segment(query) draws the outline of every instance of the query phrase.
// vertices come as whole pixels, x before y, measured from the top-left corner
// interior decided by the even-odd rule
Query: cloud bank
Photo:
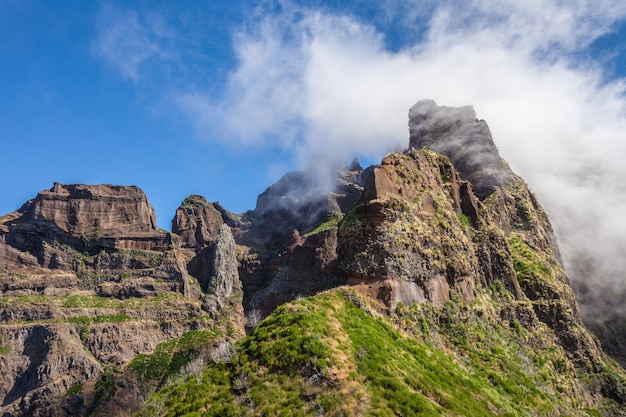
[[[373,158],[408,145],[407,110],[419,99],[432,98],[444,106],[474,105],[479,118],[486,119],[503,157],[533,188],[549,212],[559,238],[566,265],[579,287],[586,281],[592,283],[588,298],[626,288],[626,163],[626,108],[624,80],[607,80],[600,64],[585,59],[588,46],[626,16],[626,4],[619,1],[529,1],[478,1],[422,2],[400,6],[390,1],[381,4],[383,23],[400,26],[412,42],[401,42],[393,49],[375,22],[366,23],[356,17],[327,10],[300,7],[287,2],[269,12],[264,8],[233,37],[239,65],[227,77],[223,96],[217,98],[195,90],[178,96],[178,103],[190,117],[201,135],[224,138],[237,145],[278,146],[291,150],[298,163],[347,161],[354,153]]]
[[[564,261],[587,309],[602,296],[602,304],[621,306],[626,286],[626,198],[626,105],[624,80],[609,79],[603,72],[604,63],[590,60],[592,43],[626,18],[626,3],[619,0],[563,0],[499,1],[482,0],[353,2],[331,8],[323,2],[307,8],[287,0],[262,2],[245,23],[232,31],[236,65],[226,76],[221,89],[201,90],[196,86],[208,84],[198,79],[175,83],[190,86],[166,93],[192,123],[199,137],[236,148],[280,149],[292,155],[295,164],[322,172],[348,161],[354,154],[378,161],[385,153],[408,147],[407,111],[416,101],[429,97],[446,106],[473,105],[479,118],[487,120],[502,156],[529,183],[550,215],[561,245]],[[98,35],[93,47],[96,54],[128,80],[137,81],[145,67],[171,60],[175,52],[170,43],[177,34],[156,15],[139,15],[134,12],[105,6],[98,15]],[[366,18],[354,14],[366,7]]]

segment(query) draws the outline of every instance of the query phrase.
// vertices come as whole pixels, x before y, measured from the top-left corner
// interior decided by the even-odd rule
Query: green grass
[[[457,216],[460,224],[463,231],[467,232],[468,231],[470,226],[470,222],[469,217],[466,216],[466,215],[459,213],[457,213]]]
[[[200,378],[189,376],[176,380],[154,395],[141,415],[194,416],[318,415],[427,416],[457,415],[490,416],[594,415],[594,407],[584,407],[576,398],[576,375],[565,353],[543,326],[529,331],[518,321],[503,321],[489,312],[491,300],[487,295],[468,306],[456,299],[440,309],[427,305],[399,306],[398,313],[393,319],[399,326],[372,313],[364,301],[349,290],[340,289],[281,306],[236,345],[236,354],[230,363],[209,363]],[[529,305],[506,298],[503,308],[524,311]],[[611,385],[618,391],[622,388],[621,379]]]
[[[169,340],[158,345],[152,354],[139,354],[128,364],[127,369],[135,373],[139,380],[143,381],[149,385],[157,386],[162,383],[165,379],[175,374],[188,362],[196,356],[200,350],[208,345],[208,343],[216,337],[216,333],[209,330],[194,330],[186,333],[182,336],[178,338]]]
[[[341,220],[341,216],[335,213],[329,213],[327,217],[326,221],[322,223],[313,230],[304,234],[304,238],[310,236],[329,230],[337,228],[340,220]]]
[[[65,308],[103,308],[121,310],[142,310],[149,307],[166,303],[173,303],[182,302],[187,303],[190,301],[182,294],[171,293],[167,294],[161,294],[154,297],[141,298],[133,297],[122,299],[92,295],[76,295],[52,297],[43,295],[32,295],[8,296],[0,298],[0,308],[7,306],[16,306],[33,304],[36,305],[47,305]]]
[[[73,396],[71,395],[79,394],[83,392],[83,385],[81,384],[76,384],[74,385],[68,389],[65,395],[68,396]]]
[[[133,319],[131,317],[125,314],[118,314],[116,315],[109,315],[87,316],[79,316],[71,317],[67,318],[67,322],[72,323],[78,323],[87,325],[93,323],[118,323],[130,321]]]
[[[509,245],[511,249],[513,260],[513,265],[521,284],[528,282],[534,282],[538,280],[544,280],[551,277],[552,273],[550,266],[538,253],[531,248],[517,235],[512,235],[509,239]]]

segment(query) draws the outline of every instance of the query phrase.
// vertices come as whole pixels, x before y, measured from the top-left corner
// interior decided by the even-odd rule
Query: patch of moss
[[[468,231],[470,226],[470,222],[469,217],[466,216],[466,215],[459,213],[457,213],[457,216],[462,229],[466,232]]]
[[[327,230],[336,229],[341,219],[341,215],[334,213],[329,213],[325,222],[322,223],[313,230],[303,235],[306,237],[314,235]]]
[[[82,393],[83,391],[83,385],[81,384],[75,384],[67,390],[65,394],[66,396],[70,396]]]
[[[149,385],[157,386],[163,382],[166,378],[175,374],[191,359],[197,355],[198,351],[207,346],[209,342],[216,337],[216,333],[209,330],[195,330],[185,333],[183,336],[160,343],[152,354],[139,354],[127,365],[127,369],[134,372],[140,380]]]
[[[537,251],[535,251],[526,244],[519,235],[513,234],[509,239],[509,244],[513,259],[513,265],[521,285],[526,282],[533,282],[539,280],[544,280],[552,277],[552,272],[550,266]]]

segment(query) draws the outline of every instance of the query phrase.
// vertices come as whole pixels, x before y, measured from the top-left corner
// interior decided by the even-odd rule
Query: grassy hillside
[[[234,349],[223,350],[203,367],[180,373],[150,399],[140,416],[336,415],[413,416],[463,415],[468,416],[495,415],[514,416],[563,415],[580,416],[619,415],[625,398],[623,370],[604,358],[599,371],[583,370],[575,366],[550,330],[540,322],[524,319],[526,311],[533,308],[528,301],[515,301],[499,284],[490,288],[469,305],[454,299],[440,309],[429,305],[399,306],[391,316],[382,314],[351,290],[342,288],[281,306],[235,345]]]

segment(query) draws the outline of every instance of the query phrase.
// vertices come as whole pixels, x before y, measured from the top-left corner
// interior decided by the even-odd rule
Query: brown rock
[[[144,194],[137,186],[91,185],[64,185],[56,182],[52,189],[40,192],[36,198],[27,203],[22,215],[19,220],[15,220],[11,223],[27,229],[32,228],[42,230],[51,229],[70,234],[82,235],[93,233],[97,233],[103,236],[125,236],[144,233],[151,233],[156,231],[156,222],[154,210]]]
[[[507,184],[512,172],[506,163],[501,158],[493,141],[490,130],[484,120],[478,120],[472,106],[454,107],[439,106],[432,100],[422,100],[415,104],[409,112],[410,147],[419,148],[427,147],[449,157],[463,179],[469,180],[472,185],[477,196],[483,198],[490,194],[494,187]]]
[[[203,196],[195,195],[191,195],[185,199],[177,210],[174,218],[172,221],[172,232],[180,236],[183,247],[200,248],[214,242],[217,238],[219,229],[224,222],[222,215],[212,203],[208,203]]]
[[[476,256],[472,249],[470,233],[461,222],[461,194],[462,182],[448,159],[431,151],[411,149],[404,154],[394,154],[387,157],[380,168],[376,168],[368,180],[361,198],[353,210],[345,216],[340,225],[339,254],[341,269],[350,282],[386,282],[385,286],[389,299],[383,302],[388,306],[394,306],[398,302],[407,303],[429,301],[440,306],[450,298],[451,291],[460,294],[464,299],[473,300],[473,284],[478,274]],[[466,198],[474,203],[478,217],[478,204],[469,187],[465,188]]]

